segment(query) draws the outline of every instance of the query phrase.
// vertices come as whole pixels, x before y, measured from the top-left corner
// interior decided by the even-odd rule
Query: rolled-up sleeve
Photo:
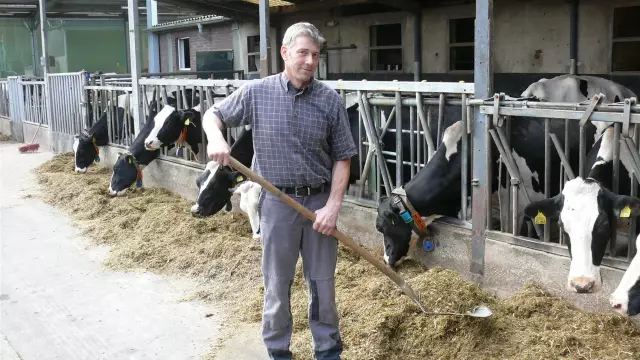
[[[251,94],[251,84],[245,84],[219,103],[214,105],[214,114],[228,127],[237,127],[243,125],[252,125],[252,110],[250,98]]]
[[[340,97],[336,94],[334,98],[333,105],[335,117],[331,127],[329,143],[331,150],[331,155],[333,160],[336,161],[348,159],[357,154],[357,148],[352,135],[348,115],[345,107],[342,102]]]

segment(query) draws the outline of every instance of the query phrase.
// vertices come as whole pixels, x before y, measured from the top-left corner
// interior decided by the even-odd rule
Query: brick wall
[[[191,71],[196,71],[196,52],[200,51],[229,50],[233,50],[233,36],[231,26],[231,22],[219,23],[221,24],[203,25],[203,32],[208,38],[202,36],[195,25],[192,27],[165,32],[159,34],[160,62],[161,72],[174,72],[179,71],[178,43],[178,39],[187,37],[189,38],[190,52]],[[173,66],[170,70],[169,66],[170,62],[168,58],[169,54],[168,47],[168,39],[171,39],[171,43],[172,49],[171,53]]]

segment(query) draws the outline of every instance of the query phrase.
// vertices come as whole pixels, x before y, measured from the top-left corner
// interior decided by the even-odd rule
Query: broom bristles
[[[40,145],[38,143],[34,143],[32,144],[24,145],[19,147],[19,151],[20,153],[36,151],[38,150]]]

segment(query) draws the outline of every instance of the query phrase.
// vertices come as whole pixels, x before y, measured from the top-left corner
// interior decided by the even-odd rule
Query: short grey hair
[[[282,45],[288,48],[292,47],[296,39],[300,36],[307,36],[313,40],[318,46],[322,47],[326,40],[321,34],[319,30],[313,24],[306,22],[299,22],[290,26],[286,31],[283,38]]]

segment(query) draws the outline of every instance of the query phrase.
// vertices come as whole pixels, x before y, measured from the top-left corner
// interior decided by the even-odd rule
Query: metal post
[[[160,73],[159,48],[159,35],[155,32],[151,32],[147,34],[148,38],[148,45],[149,73]],[[146,0],[147,14],[147,27],[150,28],[158,24],[157,0]]]
[[[421,33],[422,15],[419,9],[413,16],[414,22],[413,31],[414,65],[414,81],[420,81],[421,67],[421,54],[422,50],[421,43]]]
[[[259,0],[259,10],[260,32],[260,76],[263,78],[271,74],[271,60],[270,51],[271,51],[269,38],[270,32],[269,0]]]
[[[50,137],[56,129],[53,125],[51,110],[50,92],[49,69],[48,55],[47,36],[47,25],[46,4],[45,0],[39,0],[39,13],[40,17],[42,46],[42,54],[41,61],[44,81],[45,83],[44,87],[45,105],[45,115],[47,119],[47,123],[51,128]],[[55,142],[51,141],[51,145]]]
[[[398,90],[396,93],[395,91],[396,107],[396,116],[395,116],[396,134],[396,187],[399,187],[403,185],[403,158],[402,135],[402,122],[401,113],[402,111],[401,94]]]
[[[135,136],[140,133],[143,116],[141,112],[142,110],[139,93],[139,79],[141,71],[140,54],[140,44],[138,30],[138,5],[136,0],[128,0],[128,32],[130,60],[132,94],[133,112]]]
[[[490,204],[490,189],[491,183],[490,179],[491,173],[490,169],[488,131],[490,122],[488,117],[476,111],[475,123],[472,128],[474,157],[473,158],[473,191],[471,264],[470,269],[476,280],[484,276],[485,241],[485,233],[487,222],[487,215],[486,206]],[[492,28],[493,0],[476,0],[474,71],[475,98],[480,99],[488,98],[492,92],[493,85],[492,50]]]
[[[38,61],[38,56],[37,35],[36,30],[38,22],[38,19],[35,19],[35,18],[28,22],[28,28],[30,31],[31,39],[31,43],[33,55],[33,66],[34,76],[38,75],[37,67]]]
[[[578,10],[579,0],[572,0],[571,4],[570,17],[570,74],[577,74],[577,52],[578,30]]]

